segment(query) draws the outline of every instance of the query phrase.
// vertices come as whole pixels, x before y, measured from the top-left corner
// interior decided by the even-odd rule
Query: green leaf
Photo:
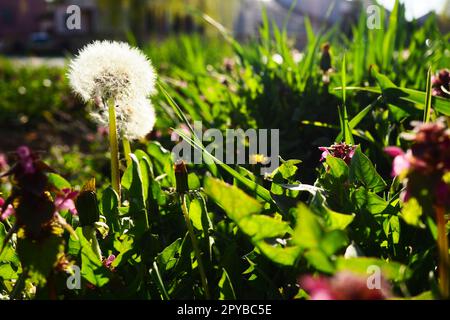
[[[119,198],[117,193],[110,187],[109,187],[102,192],[101,206],[102,214],[106,217],[106,221],[112,232],[120,231],[119,214]]]
[[[6,280],[17,279],[18,277],[17,273],[14,270],[11,266],[10,264],[0,264],[0,279],[2,280]]]
[[[366,210],[375,215],[383,212],[389,205],[389,203],[377,195],[361,187],[354,191],[352,195],[352,199],[354,200],[357,207],[361,210]]]
[[[329,167],[329,172],[327,172],[337,180],[342,181],[342,182],[347,180],[348,178],[349,173],[349,169],[346,163],[341,159],[340,159],[330,155],[326,157],[326,163]]]
[[[229,276],[225,268],[222,268],[222,274],[221,279],[220,279],[218,284],[219,288],[219,300],[236,300],[236,297],[234,289]]]
[[[352,223],[355,218],[355,214],[345,214],[336,212],[328,208],[326,208],[326,214],[324,217],[325,222],[327,223],[327,227],[331,230],[344,230]]]
[[[422,207],[416,198],[411,198],[406,202],[404,203],[401,212],[401,216],[406,223],[416,227],[424,228],[425,226],[421,220],[421,216],[423,215],[423,211]]]
[[[200,202],[198,199],[194,199],[190,202],[189,211],[189,216],[191,220],[194,227],[198,230],[199,230],[203,231],[202,218],[202,207]]]
[[[355,151],[354,155],[351,162],[350,169],[350,178],[352,181],[359,180],[365,187],[374,191],[374,192],[378,192],[382,191],[386,188],[386,184],[382,178],[377,172],[375,168],[370,160],[366,155],[362,153],[360,146]]]
[[[315,248],[319,246],[323,235],[323,231],[317,216],[304,204],[300,203],[296,209],[297,217],[297,223],[294,232],[293,241],[297,244],[303,249],[308,249]]]
[[[241,231],[249,237],[254,245],[259,248],[264,255],[274,262],[284,265],[293,265],[298,255],[299,250],[298,247],[289,247],[283,248],[278,246],[277,244],[273,245],[268,244],[265,240],[268,238],[281,237],[286,233],[291,231],[288,224],[284,222],[274,218],[260,214],[263,208],[259,202],[246,194],[235,186],[232,186],[211,177],[206,177],[205,182],[205,193],[224,210],[229,218],[234,221]]]
[[[399,107],[402,106],[408,107],[406,106],[413,104],[413,109],[421,110],[425,110],[425,104],[427,100],[426,96],[426,92],[423,92],[411,89],[398,87],[387,77],[379,72],[375,66],[372,66],[371,73],[376,79],[381,89],[373,88],[351,88],[355,90],[362,90],[382,94],[387,102]],[[432,96],[432,103],[437,111],[445,115],[450,116],[450,100],[439,97]]]
[[[334,266],[330,261],[328,257],[322,250],[317,249],[313,249],[308,251],[307,251],[304,255],[307,260],[313,267],[319,271],[326,273],[332,273],[336,270]]]
[[[64,239],[58,236],[52,234],[47,237],[39,241],[23,238],[19,238],[17,242],[17,252],[20,258],[24,272],[27,272],[31,280],[39,286],[41,287],[45,285],[47,281],[47,278],[57,262],[59,257],[64,253]]]
[[[245,233],[252,238],[252,240],[256,242],[268,238],[283,237],[285,234],[290,232],[291,230],[289,226],[286,222],[280,221],[268,216],[260,215],[253,215],[244,217],[239,221],[238,225],[242,230]]]
[[[159,254],[158,255],[156,259],[159,266],[160,265],[163,269],[161,271],[166,272],[172,269],[176,264],[179,258],[179,254],[181,249],[182,241],[181,237],[178,239],[173,242],[173,243],[168,246]]]
[[[12,263],[17,266],[19,266],[20,262],[17,253],[11,245],[11,244],[8,240],[8,242],[4,244],[5,239],[7,235],[7,233],[4,225],[1,221],[0,224],[0,248],[4,247],[3,248],[3,250],[0,254],[0,263],[4,262],[7,263]]]
[[[388,262],[380,259],[375,258],[365,257],[353,258],[347,259],[343,257],[338,257],[336,261],[336,267],[337,271],[350,271],[356,273],[364,275],[370,275],[369,271],[371,266],[379,267],[383,276],[388,280],[395,281],[402,281],[406,280],[411,277],[412,274],[410,269],[403,265],[399,263],[391,261]]]
[[[97,287],[101,287],[109,282],[109,277],[106,268],[103,267],[101,259],[99,257],[98,253],[95,252],[92,247],[93,246],[92,239],[91,241],[86,238],[82,228],[77,228],[76,233],[79,240],[81,248],[81,275],[88,281]]]
[[[262,210],[262,204],[239,189],[235,186],[232,186],[221,181],[207,176],[204,183],[205,193],[215,201],[227,214],[229,218],[238,223],[242,218],[254,214],[259,214]]]
[[[71,188],[71,184],[65,179],[61,176],[57,174],[53,173],[49,173],[48,176],[48,183],[56,187],[58,190],[67,189]]]

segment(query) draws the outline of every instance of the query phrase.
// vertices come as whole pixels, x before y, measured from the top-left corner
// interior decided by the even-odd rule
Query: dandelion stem
[[[125,137],[122,137],[123,148],[125,156],[127,166],[129,166],[131,164],[131,160],[130,153],[132,152],[131,149],[130,141]]]
[[[445,208],[439,205],[436,209],[436,216],[438,231],[438,238],[437,242],[439,253],[439,281],[442,297],[444,299],[449,299],[449,278],[448,274],[449,268],[449,246],[446,231]]]
[[[208,288],[208,284],[204,268],[201,258],[201,253],[194,232],[190,219],[187,207],[186,200],[186,194],[180,194],[180,198],[182,210],[186,223],[188,230],[193,246],[195,255],[197,260],[199,272],[204,290],[206,299],[210,299],[209,289]]]
[[[119,197],[119,204],[120,202],[120,194],[121,196],[120,187],[120,183],[119,160],[119,153],[117,132],[116,121],[115,104],[113,99],[108,102],[109,118],[109,138],[111,158],[111,181],[113,189],[116,191]]]

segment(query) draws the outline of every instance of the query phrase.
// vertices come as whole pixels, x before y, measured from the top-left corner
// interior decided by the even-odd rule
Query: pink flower
[[[181,124],[179,129],[177,130],[180,130],[187,135],[190,135],[190,130],[188,126],[184,124]],[[171,136],[171,141],[176,142],[180,139],[180,137],[176,131],[172,131]]]
[[[75,206],[74,199],[77,197],[78,193],[77,191],[73,191],[70,189],[66,188],[62,190],[62,193],[56,196],[54,204],[55,204],[55,211],[58,212],[62,211],[67,210],[73,215],[78,215],[77,210]]]
[[[383,300],[390,296],[390,292],[389,285],[384,281],[380,282],[381,287],[372,289],[368,287],[367,281],[366,277],[357,275],[350,272],[338,272],[332,278],[322,277],[317,277],[305,276],[300,280],[300,284],[309,294],[311,300]]]
[[[410,157],[411,155],[409,151],[406,155],[403,150],[397,147],[393,146],[389,147],[386,147],[384,150],[389,156],[394,157],[393,164],[393,166],[391,174],[393,177],[401,175],[403,173],[408,170],[411,166]]]
[[[394,158],[398,156],[404,155],[404,151],[400,148],[395,146],[391,146],[384,148],[384,151],[390,156]]]
[[[24,174],[34,174],[36,171],[34,164],[36,159],[35,157],[27,146],[22,146],[18,148],[17,147],[16,153],[18,157],[18,162],[22,168]]]
[[[351,160],[353,157],[357,146],[349,145],[345,143],[340,143],[338,144],[333,144],[332,146],[328,147],[319,147],[319,150],[323,151],[320,161],[325,161],[328,156],[330,155],[334,157],[339,158],[343,160],[348,164],[350,164]]]
[[[450,86],[450,74],[449,70],[445,69],[439,71],[438,75],[433,75],[431,80],[433,89],[432,94],[435,96],[448,97],[448,95],[445,91],[449,92]]]
[[[10,216],[15,214],[15,211],[12,205],[10,203],[7,207],[3,212],[3,207],[5,203],[5,201],[4,199],[0,197],[0,220],[5,220]]]
[[[116,258],[116,256],[111,254],[108,258],[104,259],[103,263],[105,267],[109,268],[110,269],[111,269],[111,265]]]
[[[330,155],[330,152],[329,152],[327,147],[319,147],[319,150],[322,151],[323,151],[321,155],[321,159],[320,160],[321,162],[325,161],[328,155]]]

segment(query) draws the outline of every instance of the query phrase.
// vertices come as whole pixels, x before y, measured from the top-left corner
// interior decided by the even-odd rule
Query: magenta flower
[[[12,205],[10,203],[5,209],[2,207],[5,205],[5,201],[4,199],[0,197],[0,220],[5,220],[12,215],[16,214],[15,213],[15,211]],[[3,212],[3,208],[4,210]]]
[[[392,146],[390,147],[386,147],[384,150],[388,155],[394,158],[393,162],[393,166],[391,174],[393,177],[398,176],[399,176],[403,173],[404,173],[411,167],[409,159],[410,157],[410,152],[409,154],[405,154],[403,150],[397,147]]]
[[[320,161],[324,162],[329,155],[330,155],[334,157],[339,158],[343,160],[348,164],[350,164],[351,160],[354,155],[357,146],[349,145],[345,143],[340,143],[338,144],[333,144],[332,146],[328,147],[319,147],[319,150],[323,151]]]
[[[18,157],[18,164],[21,166],[23,173],[28,174],[33,174],[36,172],[35,163],[36,158],[35,157],[27,146],[22,146],[18,148],[17,147],[16,153]]]
[[[382,300],[391,296],[389,285],[382,279],[380,282],[380,288],[369,288],[366,277],[357,275],[350,272],[338,272],[332,278],[305,276],[300,281],[300,286],[308,292],[311,300]]]
[[[73,191],[70,189],[66,188],[62,190],[62,193],[58,194],[55,199],[54,203],[56,212],[67,210],[73,215],[77,215],[78,214],[75,205],[74,201],[78,194],[78,192],[77,191]]]
[[[103,260],[103,262],[104,266],[110,269],[111,269],[111,265],[116,258],[116,256],[111,254],[111,255],[107,256],[109,257]]]
[[[449,97],[448,93],[450,90],[450,74],[449,70],[445,69],[443,69],[436,75],[432,76],[431,83],[432,81],[432,94],[435,96],[445,97]]]
[[[422,203],[431,203],[439,205],[450,205],[450,188],[443,177],[450,172],[450,130],[447,128],[445,119],[442,118],[433,123],[423,123],[417,122],[413,123],[415,128],[411,133],[403,134],[403,136],[406,140],[411,141],[411,148],[405,152],[401,149],[397,147],[389,147],[385,148],[385,152],[393,158],[393,162],[392,175],[401,177],[403,183],[406,187],[401,196],[402,201],[406,202],[411,198],[422,199]],[[433,199],[424,199],[429,196],[427,190],[434,190],[431,194]]]

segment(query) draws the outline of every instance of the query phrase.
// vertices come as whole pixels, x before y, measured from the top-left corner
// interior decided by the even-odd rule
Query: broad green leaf
[[[206,177],[205,182],[205,193],[222,208],[230,219],[234,221],[241,231],[249,237],[255,246],[259,248],[264,255],[274,262],[284,265],[293,265],[298,255],[299,247],[291,247],[283,248],[276,244],[272,245],[265,242],[266,238],[280,237],[290,231],[289,225],[286,223],[271,217],[260,214],[263,208],[259,202],[246,194],[235,186],[229,185],[219,180],[210,177]]]
[[[326,214],[324,217],[325,222],[327,223],[327,227],[331,230],[344,230],[352,223],[355,218],[355,214],[344,214],[336,212],[328,208],[326,208]]]
[[[341,159],[329,155],[326,159],[326,163],[329,167],[329,174],[331,174],[334,178],[338,180],[343,181],[347,180],[349,173],[349,169],[346,163]]]
[[[101,287],[109,282],[109,278],[107,274],[107,270],[103,267],[101,259],[98,253],[93,250],[93,242],[85,237],[86,232],[83,229],[85,228],[77,228],[76,231],[80,244],[81,248],[81,275],[88,281],[97,287]]]
[[[110,187],[106,189],[102,192],[101,206],[102,214],[106,217],[106,221],[112,232],[120,231],[119,214],[119,198],[116,192]]]
[[[48,176],[48,183],[54,186],[59,190],[65,189],[67,188],[71,188],[71,185],[66,179],[59,175],[54,173],[49,173]]]
[[[253,241],[259,241],[268,238],[283,237],[287,233],[291,232],[289,225],[285,222],[277,220],[271,217],[263,215],[253,215],[244,217],[240,220],[238,224],[242,231],[252,238]]]
[[[328,257],[322,250],[317,249],[313,249],[304,253],[304,255],[308,262],[316,269],[322,272],[327,273],[332,273],[335,271],[335,267]]]
[[[347,245],[348,241],[348,239],[346,235],[343,231],[339,230],[334,230],[324,234],[323,238],[321,240],[320,246],[323,252],[330,256],[334,254],[339,250],[343,248]]]
[[[11,266],[10,264],[1,264],[0,262],[0,279],[2,280],[6,280],[17,279],[18,277],[17,273],[14,270]]]
[[[360,146],[355,151],[354,155],[351,162],[350,169],[350,176],[351,180],[355,181],[356,179],[362,183],[365,187],[375,192],[379,192],[384,190],[387,186],[383,179],[378,173],[370,160],[366,155],[362,153]]]
[[[179,238],[167,247],[159,254],[158,255],[156,259],[158,263],[161,267],[163,272],[166,272],[172,269],[176,264],[179,258],[179,253],[181,248],[182,240],[183,239]]]
[[[298,258],[301,251],[298,246],[291,246],[285,247],[275,246],[263,241],[259,241],[257,245],[259,249],[267,258],[276,263],[285,266],[294,266]]]
[[[296,209],[296,213],[297,219],[296,226],[294,232],[293,241],[301,247],[301,248],[306,249],[315,248],[319,246],[323,235],[323,231],[317,216],[304,204],[300,203]]]
[[[411,198],[406,202],[404,203],[401,212],[401,216],[406,223],[417,227],[423,228],[425,227],[422,221],[421,220],[421,216],[423,215],[423,211],[422,207],[416,198]]]
[[[380,214],[388,207],[389,203],[377,195],[361,187],[357,189],[357,190],[353,192],[352,197],[355,202],[356,206],[360,209],[366,210],[373,214]]]
[[[353,258],[347,259],[343,257],[338,257],[336,261],[336,267],[337,271],[349,271],[357,273],[364,275],[371,275],[370,271],[372,267],[376,267],[380,268],[381,273],[387,280],[396,281],[403,281],[407,279],[411,276],[411,271],[405,266],[399,263],[391,261],[388,262],[380,259],[375,258],[365,257]]]
[[[205,193],[215,201],[227,214],[229,218],[238,223],[242,218],[254,214],[259,214],[262,210],[262,204],[253,198],[249,196],[241,190],[234,186],[229,185],[219,180],[207,176],[204,183]]]

